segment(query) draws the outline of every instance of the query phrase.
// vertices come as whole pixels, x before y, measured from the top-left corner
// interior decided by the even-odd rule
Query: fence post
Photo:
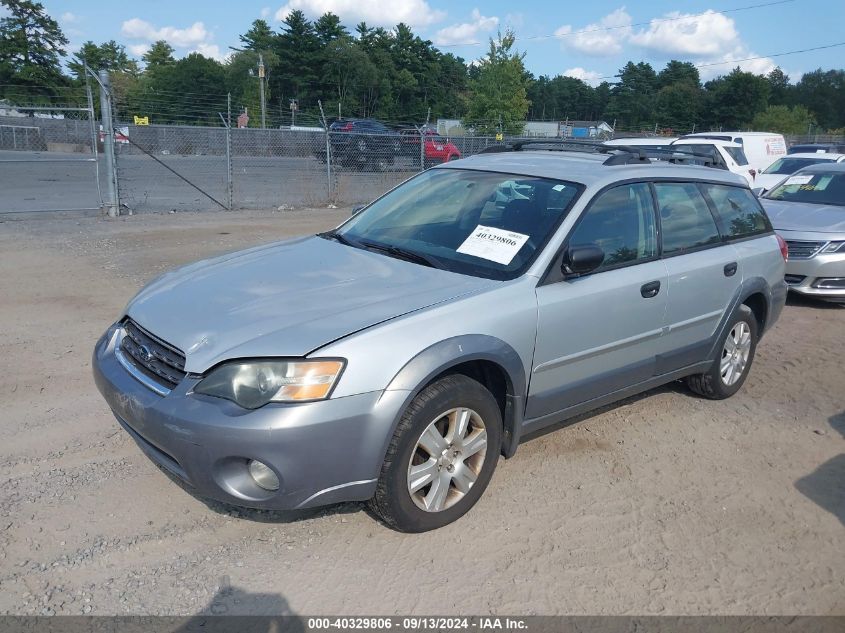
[[[425,161],[425,127],[417,128],[420,136],[420,171],[426,170]]]
[[[322,106],[321,100],[318,100],[318,104],[320,111],[322,121],[325,131],[327,178],[327,198],[329,202],[332,202],[332,190],[331,161],[330,130]]]
[[[107,70],[99,70],[100,86],[100,99],[102,123],[104,135],[104,151],[107,175],[108,193],[108,198],[106,202],[108,217],[117,217],[119,213],[119,207],[118,190],[115,167],[114,144],[114,130],[112,116],[109,74]]]
[[[227,172],[227,201],[229,211],[233,210],[233,175],[231,149],[231,93],[227,93],[227,110],[226,133],[226,150]]]

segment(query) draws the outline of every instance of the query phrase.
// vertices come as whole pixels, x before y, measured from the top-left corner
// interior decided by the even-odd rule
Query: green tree
[[[840,128],[845,127],[845,70],[830,70],[826,71],[820,69],[804,74],[795,87],[796,103],[803,105],[809,109],[816,119],[819,125],[827,129]]]
[[[523,61],[526,54],[512,50],[515,42],[515,34],[509,30],[503,35],[499,33],[497,39],[490,39],[488,53],[479,63],[478,77],[471,84],[472,92],[465,121],[479,132],[487,134],[499,131],[508,134],[522,134],[523,124],[530,105],[527,95],[528,82]]]
[[[272,69],[269,78],[269,85],[279,104],[287,107],[287,100],[294,97],[301,103],[315,102],[320,93],[319,88],[318,70],[319,44],[313,25],[301,10],[293,10],[283,22],[281,35],[276,40],[274,49],[279,59],[278,69]]]
[[[244,34],[238,37],[246,49],[260,52],[264,52],[272,50],[276,44],[277,36],[266,21],[262,19],[257,19],[253,21],[250,29]]]
[[[596,90],[581,80],[573,77],[559,76],[552,78],[542,76],[529,82],[528,97],[531,102],[529,118],[542,120],[591,119],[596,116]]]
[[[157,40],[142,57],[148,71],[174,63],[176,59],[173,57],[174,49],[164,40]]]
[[[0,19],[0,95],[15,95],[26,99],[36,95],[55,94],[55,88],[66,85],[67,81],[62,75],[61,60],[65,55],[64,47],[69,43],[57,22],[48,15],[41,3],[28,0],[0,0],[0,5],[8,11],[8,15]]]
[[[119,103],[119,115],[129,117],[134,114],[149,115],[152,121],[158,123],[174,123],[200,125],[219,125],[219,112],[225,112],[227,100],[226,73],[222,63],[197,53],[193,53],[171,64],[159,67],[142,81],[136,89],[130,92],[125,101]]]
[[[790,85],[789,76],[784,73],[780,67],[776,67],[766,76],[769,86],[769,105],[790,105],[793,100],[794,87]]]
[[[657,76],[657,82],[658,88],[662,88],[678,84],[684,84],[700,88],[700,74],[697,68],[691,62],[683,62],[675,60],[670,60]]]
[[[663,87],[658,91],[655,102],[655,110],[656,122],[662,128],[670,128],[675,132],[690,131],[699,121],[699,114],[701,102],[702,91],[700,87],[687,82],[671,83]]]
[[[74,53],[73,58],[68,64],[68,69],[79,79],[84,79],[84,63],[93,71],[106,70],[114,72],[123,72],[134,73],[138,72],[137,62],[129,58],[123,45],[118,44],[114,39],[99,45],[89,40],[84,43],[78,51]]]
[[[611,89],[610,98],[607,109],[607,116],[617,120],[620,126],[633,129],[653,125],[654,121],[654,110],[657,87],[657,76],[651,65],[645,62],[634,63],[629,61],[619,72],[619,82]]]
[[[737,67],[726,76],[720,77],[705,84],[707,95],[706,109],[709,114],[709,124],[721,126],[725,129],[739,129],[749,126],[757,113],[765,110],[768,105],[769,83],[765,77],[746,72]]]
[[[782,134],[806,134],[811,126],[815,124],[812,114],[802,104],[791,107],[784,105],[774,105],[759,113],[753,118],[752,127],[756,130],[778,132]]]
[[[349,38],[350,34],[342,24],[338,16],[330,12],[326,12],[314,23],[314,29],[318,39],[324,46],[335,40]]]
[[[250,126],[260,127],[260,84],[256,71],[259,61],[259,53],[253,50],[237,51],[230,57],[225,67],[225,88],[231,93],[233,110],[235,114],[245,108],[249,111],[256,114],[250,118]],[[274,52],[263,53],[264,64],[268,68],[273,69],[278,67],[279,61]],[[273,103],[273,87],[269,86],[265,88],[265,97],[267,105]],[[269,109],[269,119],[278,116],[278,110]]]

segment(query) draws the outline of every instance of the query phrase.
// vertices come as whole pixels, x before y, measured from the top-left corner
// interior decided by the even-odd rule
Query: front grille
[[[789,285],[798,285],[806,278],[804,275],[786,274],[784,278],[785,282]]]
[[[787,240],[788,251],[790,259],[808,259],[813,257],[827,243],[823,241],[813,241]]]
[[[148,377],[170,389],[176,386],[185,376],[185,356],[181,351],[157,338],[139,326],[131,319],[127,318],[122,324],[125,333],[120,344],[121,350],[132,364],[136,368]]]

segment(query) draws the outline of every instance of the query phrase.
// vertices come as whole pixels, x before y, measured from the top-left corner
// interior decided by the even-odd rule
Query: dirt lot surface
[[[58,217],[0,221],[0,563],[0,613],[187,614],[201,613],[396,614],[845,614],[845,309],[791,300],[775,329],[764,339],[745,389],[729,401],[711,402],[692,397],[680,383],[650,392],[523,443],[513,459],[503,460],[479,505],[458,523],[425,535],[403,535],[385,528],[354,503],[292,514],[237,509],[195,498],[154,467],[116,423],[92,382],[90,359],[93,344],[143,282],[177,264],[250,245],[332,227],[347,211],[316,211],[145,215],[115,220]]]

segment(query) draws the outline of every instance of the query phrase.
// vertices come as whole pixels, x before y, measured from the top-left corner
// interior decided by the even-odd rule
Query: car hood
[[[142,290],[129,304],[126,313],[146,330],[186,353],[186,372],[199,373],[220,362],[233,358],[277,356],[301,357],[335,340],[384,321],[496,285],[495,281],[430,268],[313,236],[260,247],[195,263],[161,276]]]
[[[796,231],[830,233],[838,233],[845,232],[845,207],[841,206],[801,203],[773,200],[762,198],[760,199],[775,229],[786,231]]]

